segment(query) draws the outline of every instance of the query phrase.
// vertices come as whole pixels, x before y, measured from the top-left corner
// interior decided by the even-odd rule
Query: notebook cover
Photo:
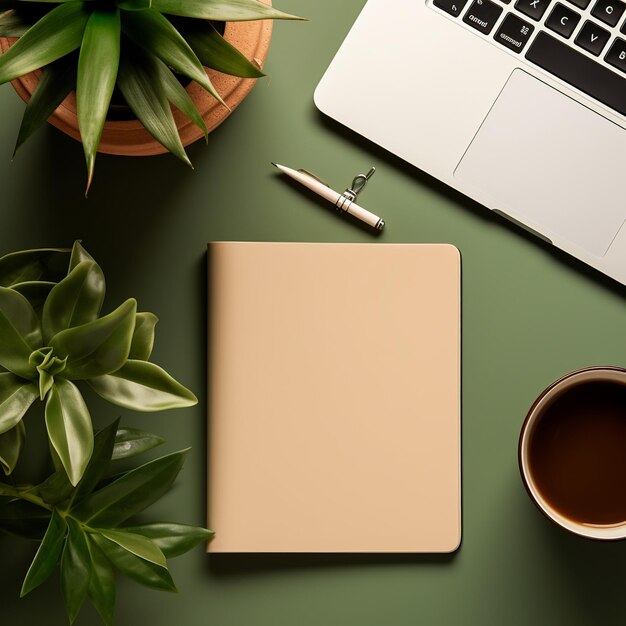
[[[209,552],[451,552],[459,546],[461,533],[460,434],[460,255],[452,245],[272,243],[221,242],[209,244],[209,437],[208,524],[217,534],[209,545]]]

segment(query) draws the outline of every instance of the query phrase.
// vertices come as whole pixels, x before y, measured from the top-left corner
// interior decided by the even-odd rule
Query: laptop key
[[[572,34],[581,18],[579,14],[562,4],[557,3],[553,10],[545,22],[546,27],[561,35],[566,38],[569,38]]]
[[[575,39],[575,43],[587,51],[596,56],[599,56],[608,41],[610,37],[610,33],[593,22],[589,21],[586,21]]]
[[[619,38],[616,38],[609,50],[605,58],[606,62],[610,64],[625,73],[626,73],[626,41]]]
[[[518,0],[515,5],[515,8],[532,19],[539,21],[543,16],[551,0]]]
[[[464,16],[463,21],[477,30],[482,33],[488,35],[492,30],[503,9],[490,0],[474,0],[474,1]]]
[[[494,37],[495,40],[511,50],[518,53],[522,51],[529,39],[535,27],[510,12],[504,19]]]
[[[468,0],[433,0],[433,5],[442,10],[455,17],[458,17],[465,6]]]
[[[602,21],[612,27],[616,26],[624,12],[626,8],[626,4],[618,0],[598,0],[591,11],[591,15]]]
[[[528,60],[607,106],[613,109],[622,115],[626,115],[626,79],[576,50],[563,42],[544,32],[539,32],[533,41],[525,56]],[[612,47],[609,53],[614,52]]]

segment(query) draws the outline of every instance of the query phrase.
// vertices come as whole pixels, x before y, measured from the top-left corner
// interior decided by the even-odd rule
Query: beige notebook
[[[450,552],[459,546],[461,534],[460,463],[460,257],[457,249],[449,245],[273,243],[213,243],[209,245],[209,437],[208,524],[216,533],[209,552]]]

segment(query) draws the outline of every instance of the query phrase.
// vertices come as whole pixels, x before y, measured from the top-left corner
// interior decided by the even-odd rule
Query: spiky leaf
[[[91,15],[85,29],[80,51],[77,79],[77,110],[80,133],[86,160],[88,172],[87,191],[92,180],[97,150],[99,145],[116,80],[119,65],[121,29],[120,12],[116,10],[95,10]]]
[[[140,455],[164,443],[164,439],[154,434],[145,432],[137,429],[125,427],[118,429],[115,439],[115,443],[112,455],[110,460],[117,460],[129,458]]]
[[[263,72],[225,39],[220,34],[211,23],[203,20],[181,19],[180,24],[176,22],[179,30],[196,54],[203,65],[230,75],[246,78],[258,78],[264,76]]]
[[[117,568],[129,577],[142,585],[159,590],[175,592],[176,588],[172,579],[167,569],[138,557],[115,543],[97,534],[94,534],[90,536],[106,556]]]
[[[88,596],[104,622],[105,626],[112,626],[116,595],[115,575],[110,562],[90,536],[88,542],[91,558],[92,567],[88,590]]]
[[[182,144],[167,96],[165,88],[158,80],[159,73],[157,60],[137,50],[133,50],[124,56],[120,65],[118,80],[118,85],[127,103],[135,115],[151,135],[169,151],[188,165],[191,165]]]
[[[14,156],[18,150],[49,118],[75,87],[76,83],[76,60],[74,55],[69,55],[54,62],[43,69],[42,75],[32,96],[27,104],[22,120],[14,150]]]
[[[93,452],[84,474],[73,495],[72,502],[78,502],[93,491],[105,474],[108,468],[113,452],[119,425],[119,418],[108,426],[97,433],[94,438],[94,443]]]
[[[68,534],[61,561],[61,578],[63,595],[70,623],[73,624],[86,597],[91,573],[91,558],[87,541],[87,536],[76,521],[69,517],[65,519],[68,527]]]
[[[257,0],[153,0],[152,8],[166,14],[218,21],[243,21],[263,19],[275,19],[302,20],[303,18],[282,12]]]
[[[107,539],[115,543],[126,550],[139,557],[156,565],[163,567],[167,566],[165,557],[159,547],[150,539],[137,533],[132,533],[114,529],[96,529],[97,532]]]
[[[145,11],[128,13],[125,17],[122,26],[124,33],[138,45],[146,50],[148,54],[153,55],[160,59],[168,66],[195,81],[199,84],[219,101],[224,103],[210,81],[201,63],[189,45],[182,36],[168,20],[157,11],[151,9]]]
[[[0,56],[0,84],[7,82],[44,66],[66,55],[75,50],[80,46],[89,14],[83,2],[67,2],[54,8],[42,18],[17,41],[9,50]]]
[[[127,519],[140,512],[162,497],[168,491],[182,467],[187,450],[183,450],[154,460],[128,472],[118,479],[87,497],[74,509],[73,514],[76,518],[94,527],[113,527],[122,523]]]
[[[56,510],[52,514],[49,525],[43,539],[26,575],[22,588],[20,596],[24,596],[47,580],[54,570],[57,564],[62,551],[65,539],[67,528],[65,521]]]
[[[157,60],[156,66],[159,74],[159,79],[164,89],[167,99],[200,128],[207,138],[207,129],[204,120],[200,114],[190,96],[180,82],[168,67],[162,61]]]
[[[214,536],[214,532],[200,527],[195,527],[183,524],[165,523],[154,523],[124,528],[123,530],[130,533],[137,533],[152,540],[161,550],[167,558],[175,557],[184,554],[199,544],[210,539]]]

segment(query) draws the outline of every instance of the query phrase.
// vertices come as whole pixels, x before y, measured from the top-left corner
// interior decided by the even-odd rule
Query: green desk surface
[[[49,127],[27,144],[12,164],[11,155],[23,105],[10,87],[0,88],[0,252],[45,245],[67,245],[80,237],[107,273],[109,308],[132,295],[161,318],[154,358],[198,393],[200,404],[193,409],[150,416],[122,411],[124,423],[156,431],[168,438],[167,450],[194,446],[176,487],[153,511],[155,518],[204,523],[206,410],[205,249],[208,240],[374,241],[374,237],[309,199],[277,176],[269,161],[312,169],[337,188],[374,164],[379,168],[361,201],[381,213],[388,224],[379,242],[451,242],[463,252],[463,543],[453,556],[207,556],[201,548],[170,563],[181,593],[174,595],[149,591],[124,578],[119,581],[117,625],[186,626],[361,626],[432,624],[623,624],[625,612],[626,543],[604,544],[584,541],[552,527],[530,503],[519,479],[516,457],[518,430],[533,399],[548,383],[568,371],[591,364],[622,364],[626,361],[626,290],[538,241],[385,152],[324,120],[313,107],[312,91],[363,4],[363,0],[283,0],[280,8],[311,17],[311,23],[277,23],[264,78],[230,119],[210,137],[209,146],[199,143],[189,149],[195,172],[168,156],[138,159],[100,156],[90,199],[83,199],[84,169],[80,145]],[[65,625],[57,578],[20,601],[19,589],[33,546],[3,536],[0,540],[0,623]],[[94,417],[100,425],[120,414],[119,410],[93,399]],[[87,604],[76,622],[79,626],[99,624],[96,613]],[[367,76],[374,90],[384,88],[384,76]],[[42,419],[36,412],[28,417],[31,424]]]

